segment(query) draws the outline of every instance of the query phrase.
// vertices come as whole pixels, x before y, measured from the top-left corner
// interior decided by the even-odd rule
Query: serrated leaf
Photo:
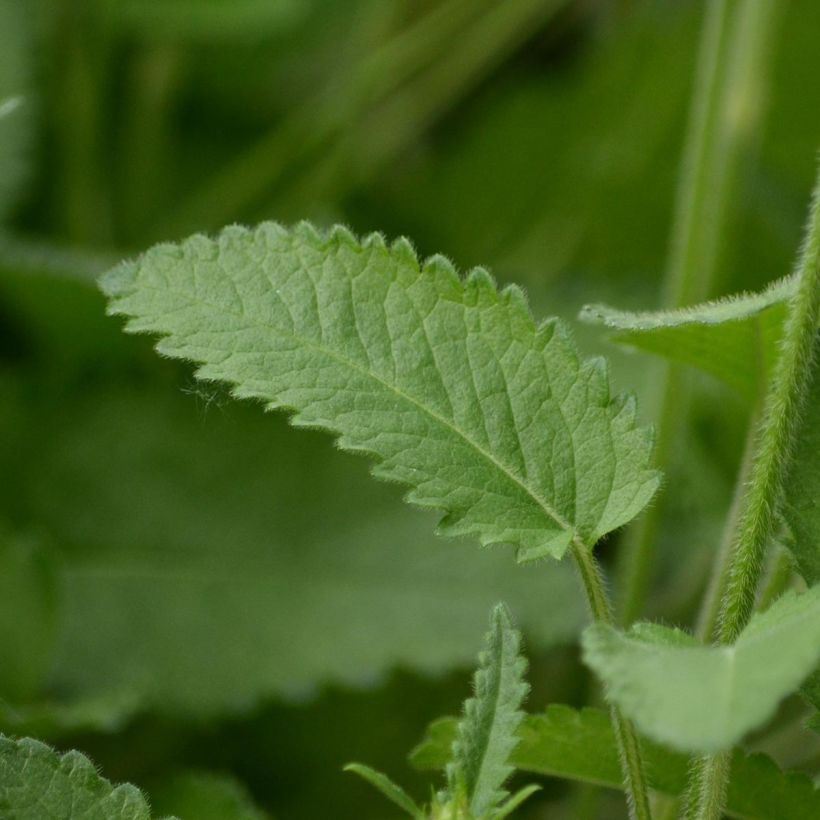
[[[230,775],[201,771],[185,771],[173,776],[151,791],[151,803],[155,813],[172,814],[186,820],[266,820],[270,816],[257,807],[244,785]]]
[[[764,612],[755,614],[734,645],[704,647],[679,631],[652,625],[639,625],[626,634],[599,623],[588,628],[583,637],[584,660],[604,682],[609,698],[648,736],[682,751],[711,752],[731,747],[746,733],[770,718],[782,698],[795,691],[820,660],[820,585],[801,596],[789,591]]]
[[[483,544],[514,543],[522,560],[563,555],[573,538],[590,548],[601,536],[629,521],[645,506],[657,487],[658,475],[648,468],[652,434],[635,426],[635,401],[612,397],[603,360],[581,361],[564,325],[556,320],[536,328],[519,289],[498,292],[487,273],[477,268],[462,282],[446,259],[435,256],[421,266],[406,240],[387,246],[377,234],[360,243],[342,228],[323,236],[305,223],[290,231],[269,222],[253,230],[228,228],[214,240],[197,235],[176,246],[162,245],[114,269],[101,280],[113,313],[129,316],[128,331],[160,333],[159,352],[199,363],[198,378],[230,382],[237,396],[263,399],[268,407],[292,409],[294,425],[326,428],[338,434],[341,447],[377,456],[376,476],[410,485],[409,501],[446,512],[439,529],[446,535],[474,535]]]
[[[561,705],[550,705],[544,714],[527,715],[518,731],[519,743],[512,753],[511,760],[517,770],[553,777],[557,777],[614,789],[623,789],[623,780],[614,736],[609,715],[602,710],[587,708],[580,711]],[[807,775],[801,772],[783,772],[766,756],[760,754],[750,755],[734,750],[725,812],[728,816],[745,820],[799,820],[820,815],[820,793]],[[649,784],[653,789],[672,796],[680,795],[686,787],[689,765],[687,756],[643,739],[642,744]],[[422,742],[411,754],[411,763],[418,769],[443,769],[447,762],[457,726],[456,718],[442,718],[431,724]]]
[[[345,766],[345,770],[357,774],[373,786],[389,800],[404,810],[408,815],[416,820],[423,820],[423,812],[406,793],[402,788],[397,785],[382,773],[362,764],[352,763]]]
[[[514,770],[508,759],[517,742],[516,731],[523,717],[521,706],[530,688],[524,679],[527,663],[521,652],[520,634],[513,628],[507,608],[500,604],[492,611],[490,632],[486,636],[486,647],[479,657],[479,666],[474,675],[474,696],[466,701],[452,751],[452,758],[447,770],[449,793],[454,798],[464,794],[471,815],[478,818],[486,817],[509,795],[501,786]]]
[[[9,820],[150,820],[151,814],[147,803],[138,789],[130,784],[115,786],[98,774],[92,762],[78,751],[72,751],[61,755],[44,744],[29,738],[15,741],[0,735],[0,816]]]
[[[603,305],[587,305],[580,314],[584,321],[601,324],[615,331],[611,339],[624,345],[665,357],[710,373],[749,398],[759,395],[768,383],[771,370],[777,355],[777,347],[786,313],[786,306],[794,290],[794,277],[773,282],[764,292],[743,294],[676,310],[637,312],[622,311]]]

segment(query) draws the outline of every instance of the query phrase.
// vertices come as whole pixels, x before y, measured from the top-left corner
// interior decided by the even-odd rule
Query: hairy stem
[[[810,386],[812,361],[820,309],[820,177],[814,192],[806,240],[798,269],[798,288],[791,303],[778,362],[767,397],[749,480],[744,496],[730,555],[728,580],[722,601],[717,636],[719,643],[728,644],[735,640],[750,618],[762,572],[766,546],[773,534],[776,510],[781,499],[784,478],[797,435],[801,410]],[[696,769],[689,816],[698,820],[716,820],[720,817],[728,774],[726,754],[703,758]]]
[[[638,737],[631,723],[623,717],[617,707],[611,705],[610,710],[611,719],[618,747],[631,820],[651,820],[651,813],[649,804],[648,789]],[[593,618],[597,622],[609,625],[613,623],[612,609],[600,568],[591,550],[575,540],[572,545],[572,553],[585,590]]]
[[[673,309],[710,298],[713,290],[721,237],[725,232],[728,202],[742,148],[754,138],[764,109],[766,64],[774,26],[772,18],[777,4],[772,0],[716,0],[707,4],[682,165],[663,291],[663,305]],[[628,530],[617,575],[622,604],[619,609],[622,622],[627,625],[640,615],[649,586],[662,505],[656,504]],[[685,428],[690,404],[690,387],[684,371],[677,365],[664,365],[663,374],[657,381],[653,401],[658,428],[656,463],[667,473]]]

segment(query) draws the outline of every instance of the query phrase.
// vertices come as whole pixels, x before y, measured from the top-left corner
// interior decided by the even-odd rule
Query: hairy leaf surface
[[[147,803],[138,789],[130,784],[115,786],[98,774],[92,762],[78,751],[71,751],[62,756],[46,745],[28,738],[15,741],[0,735],[0,816],[15,820],[150,820],[151,814]]]
[[[746,733],[770,718],[781,699],[796,690],[820,660],[820,585],[801,596],[789,591],[764,612],[755,614],[734,645],[705,647],[683,632],[651,624],[638,624],[626,634],[599,623],[588,628],[583,635],[584,660],[604,682],[609,697],[648,736],[682,751],[709,752],[730,747]]]
[[[601,710],[588,708],[578,711],[564,705],[550,705],[544,714],[527,715],[518,731],[520,742],[511,755],[512,762],[518,770],[618,789],[623,789],[623,780],[609,714]],[[732,771],[725,812],[728,816],[748,820],[802,820],[820,813],[820,793],[804,773],[781,771],[770,758],[760,754],[748,756],[736,749],[732,759]],[[643,740],[642,747],[646,759],[648,780],[652,788],[669,795],[680,795],[686,787],[689,765],[687,756]],[[458,721],[453,718],[443,718],[431,724],[424,739],[411,754],[411,763],[418,769],[441,769],[447,764]]]
[[[465,794],[472,817],[485,817],[509,795],[501,786],[514,770],[508,758],[517,743],[516,731],[523,717],[521,706],[529,688],[524,679],[527,663],[521,652],[520,634],[513,628],[508,611],[503,605],[497,605],[492,613],[491,628],[474,677],[474,696],[465,702],[463,717],[459,723],[448,770],[448,781],[451,795]]]
[[[744,395],[754,398],[766,387],[777,353],[777,347],[786,313],[786,305],[794,289],[794,278],[778,280],[762,293],[744,294],[677,310],[638,312],[621,311],[604,305],[588,305],[581,311],[581,318],[588,322],[599,323],[615,331],[613,340],[628,346],[665,357],[703,370],[722,380]]]
[[[590,547],[603,535],[630,520],[646,505],[659,479],[649,467],[651,432],[635,426],[634,400],[611,396],[607,370],[603,360],[581,361],[564,325],[555,319],[537,328],[519,290],[511,287],[499,293],[487,273],[477,268],[462,282],[446,259],[435,256],[422,265],[404,239],[388,247],[377,234],[360,243],[342,228],[323,236],[304,223],[291,231],[270,223],[251,231],[235,227],[224,230],[216,240],[197,235],[178,245],[162,245],[106,274],[102,284],[111,301],[109,312],[129,316],[129,331],[160,333],[159,352],[199,363],[198,378],[230,382],[237,396],[263,399],[269,407],[294,410],[293,424],[325,428],[339,435],[340,446],[377,456],[376,476],[410,485],[409,501],[446,512],[439,529],[447,535],[475,535],[482,544],[515,543],[521,560],[563,555],[573,538]]]

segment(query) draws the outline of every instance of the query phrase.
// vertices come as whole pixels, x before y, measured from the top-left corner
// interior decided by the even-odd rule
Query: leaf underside
[[[341,227],[323,236],[306,223],[289,230],[267,222],[254,230],[227,228],[215,240],[197,235],[178,245],[159,245],[135,261],[123,263],[101,280],[113,313],[129,316],[128,331],[160,334],[159,352],[199,363],[198,378],[229,382],[237,396],[262,399],[268,407],[290,409],[294,425],[324,428],[338,434],[341,447],[376,456],[375,475],[411,486],[408,501],[446,512],[439,529],[446,535],[474,535],[483,544],[514,543],[521,560],[563,555],[573,538],[590,547],[603,535],[630,520],[646,505],[657,487],[658,475],[648,467],[653,435],[648,429],[636,427],[634,399],[611,396],[607,368],[601,359],[581,361],[565,326],[555,319],[536,328],[520,289],[497,290],[486,272],[477,268],[462,282],[448,261],[436,256],[421,265],[405,239],[388,246],[378,234],[359,242]]]
[[[466,795],[471,816],[484,817],[499,806],[509,793],[501,787],[514,770],[509,761],[510,754],[517,742],[516,731],[523,717],[521,706],[529,688],[524,679],[527,663],[521,653],[521,635],[513,628],[507,608],[499,604],[492,612],[491,628],[474,677],[474,696],[465,702],[464,711],[452,749],[452,759],[447,771],[450,796]]]
[[[578,711],[564,705],[550,705],[545,713],[526,716],[518,732],[519,743],[512,752],[511,760],[517,770],[623,790],[623,780],[614,735],[608,714],[601,710],[588,708]],[[760,754],[750,755],[735,749],[725,811],[728,816],[748,820],[799,820],[820,815],[820,794],[808,776],[801,772],[782,772],[770,758]],[[689,757],[644,739],[642,745],[649,784],[653,789],[674,796],[681,794],[686,786],[689,769]],[[456,731],[457,719],[443,718],[431,724],[424,739],[411,754],[411,763],[418,769],[442,769],[446,764]]]
[[[636,312],[622,311],[603,305],[588,305],[581,312],[581,318],[589,323],[601,324],[615,332],[611,338],[618,343],[670,359],[706,371],[749,398],[757,397],[765,389],[777,355],[777,344],[781,335],[788,301],[794,292],[795,280],[791,277],[776,281],[763,292],[743,294],[672,311]]]
[[[584,659],[604,682],[609,697],[648,736],[682,751],[712,752],[733,746],[747,732],[770,718],[782,698],[795,691],[820,660],[820,585],[804,594],[787,593],[764,612],[755,614],[734,645],[706,648],[681,632],[654,625],[638,625],[625,634],[601,624],[587,628],[583,637]]]
[[[28,738],[15,741],[0,735],[0,816],[17,820],[56,820],[66,818],[73,820],[150,820],[151,816],[147,802],[137,788],[129,784],[114,786],[98,774],[92,762],[79,752],[73,751],[60,755],[48,746]]]

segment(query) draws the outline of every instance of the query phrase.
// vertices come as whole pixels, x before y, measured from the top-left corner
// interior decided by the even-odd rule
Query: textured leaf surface
[[[768,377],[777,355],[777,347],[786,313],[786,304],[794,289],[794,278],[776,281],[764,292],[741,295],[672,311],[642,312],[619,311],[604,305],[588,305],[580,314],[585,321],[599,323],[615,331],[612,339],[625,345],[669,358],[705,371],[722,380],[744,395],[751,397],[758,395],[768,382]]]
[[[516,768],[523,771],[619,789],[623,789],[623,781],[609,715],[601,710],[586,708],[580,711],[561,705],[550,705],[545,713],[526,716],[518,733],[520,741],[510,757]],[[770,758],[759,754],[749,756],[735,750],[732,761],[732,771],[725,812],[731,817],[752,820],[801,820],[820,814],[820,794],[809,777],[802,773],[781,771]],[[686,787],[689,765],[687,757],[645,740],[642,745],[647,765],[647,774],[651,787],[666,794],[679,796]],[[424,739],[411,755],[411,763],[419,769],[442,769],[448,761],[458,722],[452,718],[443,718],[431,724]]]
[[[507,609],[499,604],[493,611],[485,650],[480,654],[479,665],[474,677],[474,696],[465,702],[463,716],[458,726],[451,763],[448,767],[448,780],[451,795],[465,794],[471,816],[485,817],[509,795],[501,786],[514,770],[508,759],[517,742],[516,731],[523,717],[521,706],[530,686],[524,681],[527,664],[521,653],[520,635],[513,627]]]
[[[447,261],[437,256],[420,265],[407,241],[388,246],[375,234],[360,244],[342,228],[323,236],[304,223],[291,232],[272,223],[251,231],[230,227],[213,240],[198,235],[177,246],[163,245],[111,271],[103,280],[112,313],[130,316],[129,331],[160,333],[159,352],[200,363],[199,378],[231,382],[237,395],[263,399],[269,407],[294,409],[293,424],[325,428],[338,434],[343,448],[371,453],[380,460],[373,473],[411,486],[409,501],[446,512],[440,530],[449,535],[475,535],[483,544],[514,543],[521,559],[563,555],[573,537],[590,546],[608,532],[632,519],[653,495],[659,477],[647,467],[651,448],[650,431],[636,427],[633,400],[612,398],[603,360],[581,361],[564,325],[555,320],[536,328],[519,289],[498,292],[487,273],[477,268],[462,282]]]
[[[436,673],[472,662],[481,641],[475,630],[499,596],[507,600],[535,649],[574,640],[585,620],[584,606],[568,563],[539,574],[515,564],[502,551],[477,551],[466,543],[441,544],[431,533],[433,520],[402,505],[396,488],[370,481],[362,463],[329,447],[325,435],[292,431],[282,419],[267,417],[257,409],[209,395],[186,396],[173,382],[118,390],[86,390],[82,398],[66,395],[58,421],[52,414],[53,393],[43,406],[27,404],[25,413],[0,420],[0,440],[30,440],[16,469],[25,492],[20,506],[34,513],[64,554],[57,571],[61,606],[47,689],[69,699],[69,713],[33,707],[13,709],[15,731],[47,725],[50,710],[57,730],[84,720],[111,724],[118,705],[132,712],[140,699],[159,709],[207,714],[247,706],[272,695],[303,698],[326,680],[367,685],[398,664]],[[51,418],[46,440],[38,431]]]
[[[771,717],[781,699],[796,690],[820,660],[820,585],[802,595],[789,592],[764,612],[755,615],[733,646],[704,647],[682,632],[654,625],[640,624],[625,634],[605,625],[592,625],[583,635],[584,660],[604,682],[609,697],[648,736],[683,751],[708,752],[730,747],[746,733]]]
[[[0,736],[0,816],[9,820],[150,820],[151,816],[147,802],[137,788],[129,784],[115,786],[98,774],[92,762],[78,752],[73,751],[60,755],[48,746],[28,738],[16,741]]]

